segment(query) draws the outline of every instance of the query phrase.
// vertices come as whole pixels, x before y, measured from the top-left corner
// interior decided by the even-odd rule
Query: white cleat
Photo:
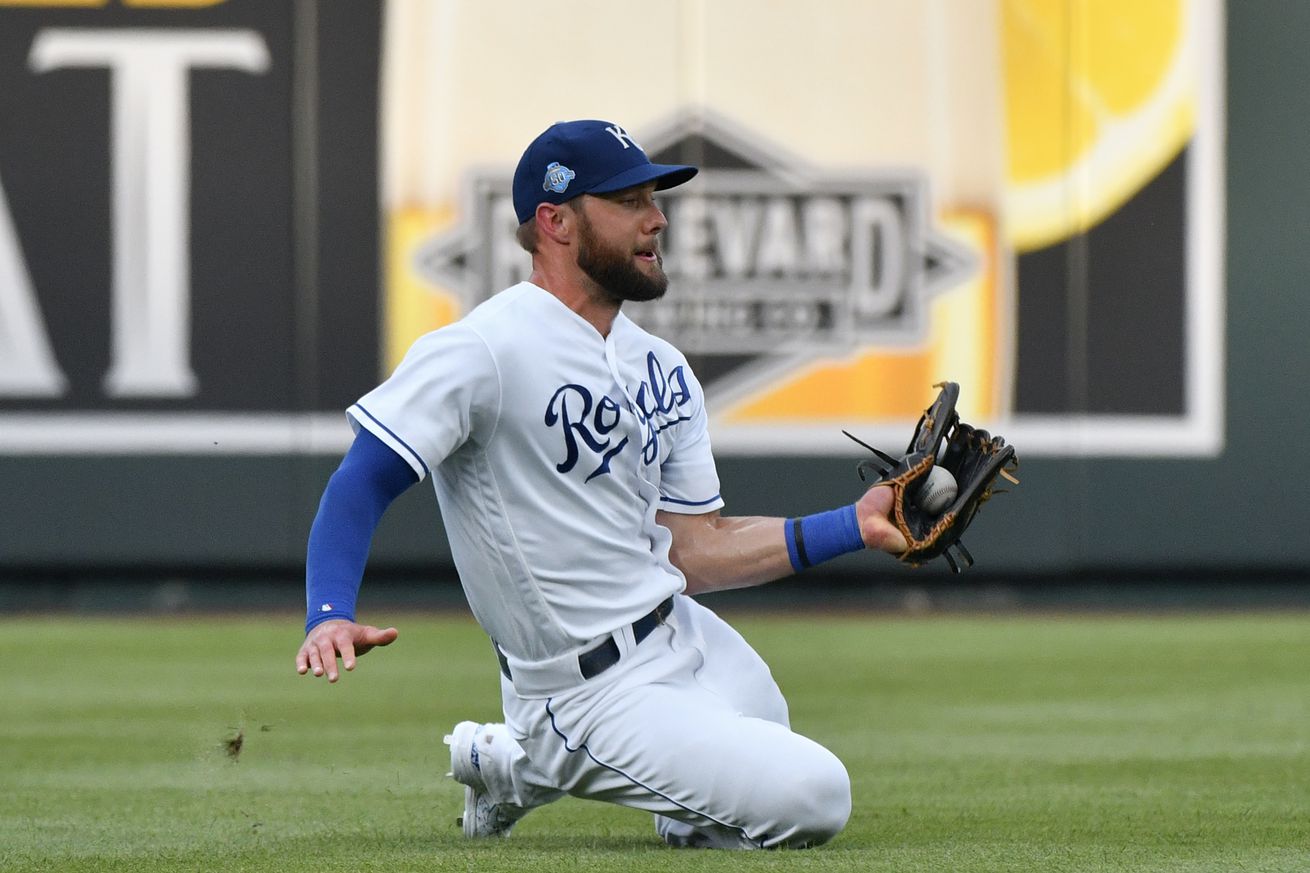
[[[488,795],[486,785],[482,777],[478,736],[483,726],[470,720],[458,723],[443,740],[451,748],[451,772],[447,774],[465,787],[465,806],[463,814],[456,822],[462,827],[464,837],[475,838],[506,837],[524,812],[517,808],[495,802]]]

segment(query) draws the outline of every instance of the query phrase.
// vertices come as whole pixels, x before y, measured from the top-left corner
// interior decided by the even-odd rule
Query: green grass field
[[[647,814],[570,799],[529,815],[507,842],[469,844],[452,823],[462,807],[461,788],[443,777],[449,762],[440,736],[458,719],[498,717],[494,663],[486,639],[466,617],[368,616],[402,629],[396,645],[370,654],[335,687],[293,673],[299,619],[10,619],[0,629],[0,871],[167,870],[314,871],[735,870],[968,871],[1310,871],[1310,614],[1186,617],[781,617],[728,615],[770,662],[791,703],[795,728],[828,745],[848,764],[856,809],[845,833],[829,846],[810,851],[727,853],[670,850],[657,841]],[[234,760],[225,748],[240,732],[243,746]]]

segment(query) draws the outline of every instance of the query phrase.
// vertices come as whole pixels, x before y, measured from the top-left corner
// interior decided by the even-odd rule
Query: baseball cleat
[[[443,740],[451,749],[451,771],[447,774],[465,787],[465,805],[463,814],[456,820],[466,838],[506,837],[523,813],[518,808],[498,803],[489,796],[487,786],[481,775],[481,755],[478,744],[479,733],[483,726],[470,720],[458,723]]]

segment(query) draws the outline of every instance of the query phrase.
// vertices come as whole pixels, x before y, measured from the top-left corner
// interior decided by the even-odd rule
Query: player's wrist
[[[788,553],[793,569],[797,572],[841,555],[861,550],[866,547],[862,536],[855,503],[832,510],[796,518],[787,519],[783,526]]]
[[[334,610],[325,612],[312,612],[307,615],[305,626],[306,635],[315,627],[329,621],[345,621],[350,622],[354,621],[354,613],[343,610]]]

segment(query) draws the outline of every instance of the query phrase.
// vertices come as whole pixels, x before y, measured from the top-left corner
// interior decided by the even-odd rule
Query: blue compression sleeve
[[[785,540],[793,569],[798,571],[846,553],[864,549],[865,545],[860,530],[855,503],[834,510],[798,518],[788,519],[784,525]]]
[[[418,481],[417,475],[405,460],[366,429],[361,428],[340,466],[328,482],[309,536],[306,565],[307,617],[305,631],[328,619],[354,619],[355,605],[373,534],[387,507],[402,493]]]

